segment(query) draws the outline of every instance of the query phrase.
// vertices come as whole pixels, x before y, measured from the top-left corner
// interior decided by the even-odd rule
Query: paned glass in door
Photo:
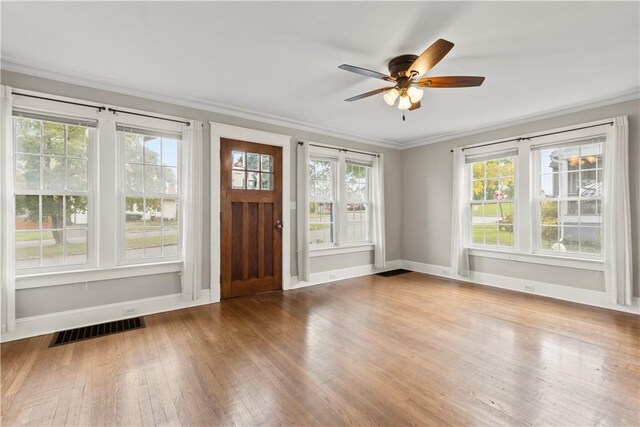
[[[250,152],[238,151],[232,151],[232,166],[231,177],[232,189],[263,190],[269,191],[273,189],[273,155]]]

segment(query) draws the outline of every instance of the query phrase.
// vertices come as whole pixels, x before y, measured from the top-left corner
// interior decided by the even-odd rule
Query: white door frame
[[[220,245],[221,238],[220,205],[220,179],[221,161],[220,157],[221,139],[225,138],[281,147],[283,152],[282,161],[282,219],[283,223],[282,236],[282,290],[290,289],[291,274],[290,269],[290,198],[291,136],[250,129],[214,122],[210,122],[211,148],[211,278],[210,282],[211,296],[211,303],[220,301],[221,250]]]

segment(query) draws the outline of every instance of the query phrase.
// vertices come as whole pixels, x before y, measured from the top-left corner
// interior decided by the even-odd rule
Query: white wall
[[[402,259],[438,266],[450,266],[452,182],[452,162],[450,150],[454,147],[514,137],[530,133],[625,115],[629,116],[630,146],[630,169],[634,266],[634,296],[640,296],[640,180],[640,101],[634,100],[514,126],[454,139],[402,151]],[[523,263],[514,261],[475,257],[471,257],[471,269],[474,271],[586,289],[604,291],[603,272]]]
[[[203,133],[208,142],[210,121],[288,135],[292,135],[291,160],[291,200],[296,201],[296,140],[307,140],[366,151],[380,152],[385,155],[386,222],[387,260],[399,260],[401,251],[400,230],[401,189],[400,185],[401,155],[400,151],[303,131],[176,105],[45,79],[7,71],[1,71],[0,82],[16,88],[41,92],[157,113],[199,120],[206,124]],[[180,291],[177,273],[151,276],[154,280],[135,278],[16,291],[16,313],[18,318],[131,300],[172,294]],[[311,271],[316,272],[372,264],[370,253],[361,253],[311,259]],[[208,261],[210,257],[210,183],[208,179],[204,182],[204,233],[203,252],[204,262],[202,288],[209,288],[210,268]],[[296,236],[295,211],[291,213],[291,276],[297,276],[296,255]],[[203,159],[205,177],[210,176],[210,145],[205,143]]]

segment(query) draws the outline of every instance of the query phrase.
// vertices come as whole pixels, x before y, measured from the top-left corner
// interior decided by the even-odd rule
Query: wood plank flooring
[[[415,273],[386,278],[370,276],[282,293],[278,292],[145,317],[147,328],[49,349],[50,335],[2,344],[1,425],[333,425],[600,425],[627,426],[640,424],[640,324],[637,316],[462,283]]]

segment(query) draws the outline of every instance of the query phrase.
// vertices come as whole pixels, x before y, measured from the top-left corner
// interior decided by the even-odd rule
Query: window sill
[[[359,244],[340,246],[331,247],[315,248],[310,249],[310,253],[309,255],[311,258],[318,257],[328,256],[351,253],[373,251],[375,246],[371,243],[366,243],[364,244]]]
[[[587,270],[598,271],[604,271],[604,261],[600,260],[563,256],[558,256],[535,253],[522,253],[491,249],[479,248],[468,248],[469,255],[477,257],[500,259],[527,263],[547,265]]]
[[[150,275],[180,272],[182,268],[182,261],[172,261],[170,262],[163,262],[122,266],[106,268],[98,268],[82,270],[33,274],[18,276],[16,278],[16,290],[63,285],[135,277]]]

